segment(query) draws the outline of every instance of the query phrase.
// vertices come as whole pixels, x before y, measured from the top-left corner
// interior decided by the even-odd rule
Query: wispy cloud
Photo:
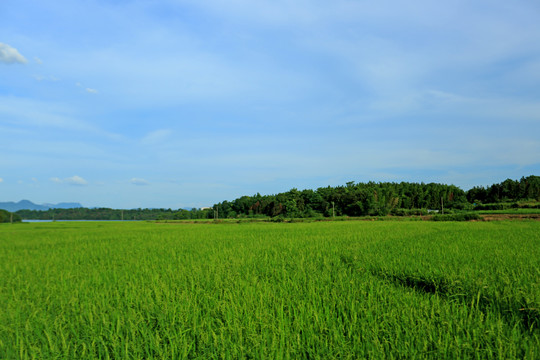
[[[26,58],[22,55],[20,54],[18,50],[5,43],[0,43],[0,63],[12,64],[17,63],[21,64],[25,64],[28,62]]]
[[[85,88],[81,82],[77,82],[74,84],[78,87],[84,87],[84,90],[88,93],[93,94],[97,94],[100,92],[97,89],[86,87]]]
[[[118,206],[161,206],[175,200],[201,205],[259,191],[273,193],[292,187],[337,185],[343,180],[398,180],[405,175],[441,173],[465,174],[483,172],[480,184],[495,183],[494,174],[538,173],[540,118],[540,23],[538,19],[540,5],[527,0],[480,2],[432,2],[421,0],[399,3],[394,0],[364,1],[200,0],[127,1],[115,2],[58,0],[45,6],[38,0],[6,2],[6,15],[0,24],[5,36],[0,59],[0,146],[11,150],[11,156],[0,159],[4,181],[1,187],[22,198],[27,197],[33,175],[40,180],[41,193],[50,196],[86,196],[88,204]],[[208,178],[224,187],[218,191],[206,191],[204,183]],[[86,188],[73,186],[87,181],[66,176],[93,174]],[[164,181],[170,177],[198,185],[190,187]],[[59,171],[50,174],[50,163]]]
[[[0,183],[2,183],[4,181],[3,178],[0,178]]]
[[[75,176],[68,178],[67,177],[64,181],[69,184],[72,185],[76,185],[83,186],[88,184],[88,182],[86,180],[79,176],[75,175]]]
[[[58,102],[58,103],[44,101],[39,99],[22,98],[10,96],[3,96],[0,93],[0,118],[13,129],[19,128],[24,129],[48,129],[48,131],[55,129],[65,132],[70,131],[101,136],[119,141],[122,137],[117,134],[108,132],[100,128],[95,122],[83,120],[85,114],[79,115],[77,109],[67,104]]]
[[[147,180],[140,178],[132,178],[130,181],[130,183],[135,185],[142,186],[148,185],[150,184]]]
[[[77,186],[84,186],[88,185],[88,182],[83,178],[77,175],[74,175],[74,176],[62,179],[61,179],[57,177],[50,178],[51,181],[58,184],[65,184]]]
[[[54,76],[49,76],[35,75],[33,76],[36,81],[48,81],[55,82],[60,81],[60,79]]]
[[[148,133],[141,140],[143,144],[148,145],[156,144],[161,142],[168,138],[171,135],[172,131],[168,129],[160,129]]]

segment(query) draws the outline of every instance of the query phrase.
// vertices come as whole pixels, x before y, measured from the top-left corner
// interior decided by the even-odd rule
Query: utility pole
[[[13,213],[10,213],[10,223],[13,224]]]
[[[441,213],[444,214],[444,208],[443,201],[443,197],[441,197]]]
[[[124,212],[125,211],[121,210],[121,218],[122,222],[124,219]]]
[[[332,200],[332,207],[333,205],[332,210],[332,217],[335,218],[335,204]]]

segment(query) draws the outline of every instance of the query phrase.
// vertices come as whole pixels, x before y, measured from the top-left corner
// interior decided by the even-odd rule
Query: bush
[[[391,215],[398,216],[418,216],[427,215],[427,213],[428,213],[426,209],[400,209],[396,208],[391,211]]]
[[[303,214],[303,217],[308,218],[322,218],[323,216],[323,214],[316,211],[310,208],[309,208],[305,210]]]
[[[509,209],[513,206],[512,205],[511,203],[492,203],[488,204],[482,204],[478,205],[473,209],[476,210],[504,210]]]
[[[434,221],[465,221],[478,220],[482,220],[482,216],[481,218],[478,214],[472,213],[462,213],[458,214],[436,215],[433,216],[431,220]]]
[[[457,202],[452,204],[449,207],[453,208],[451,209],[462,210],[473,210],[473,205],[467,202]]]

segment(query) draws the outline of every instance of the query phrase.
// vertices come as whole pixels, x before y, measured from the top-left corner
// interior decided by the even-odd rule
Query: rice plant
[[[62,222],[0,226],[0,358],[73,359],[252,358],[263,359],[452,358],[540,358],[540,222],[387,222],[253,223],[228,224],[85,223]]]

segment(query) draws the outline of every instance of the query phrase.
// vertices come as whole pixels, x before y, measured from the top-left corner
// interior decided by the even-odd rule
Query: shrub
[[[481,218],[478,214],[472,213],[461,213],[457,214],[437,215],[434,215],[432,218],[433,221],[465,221],[478,220],[482,220],[482,216]]]

